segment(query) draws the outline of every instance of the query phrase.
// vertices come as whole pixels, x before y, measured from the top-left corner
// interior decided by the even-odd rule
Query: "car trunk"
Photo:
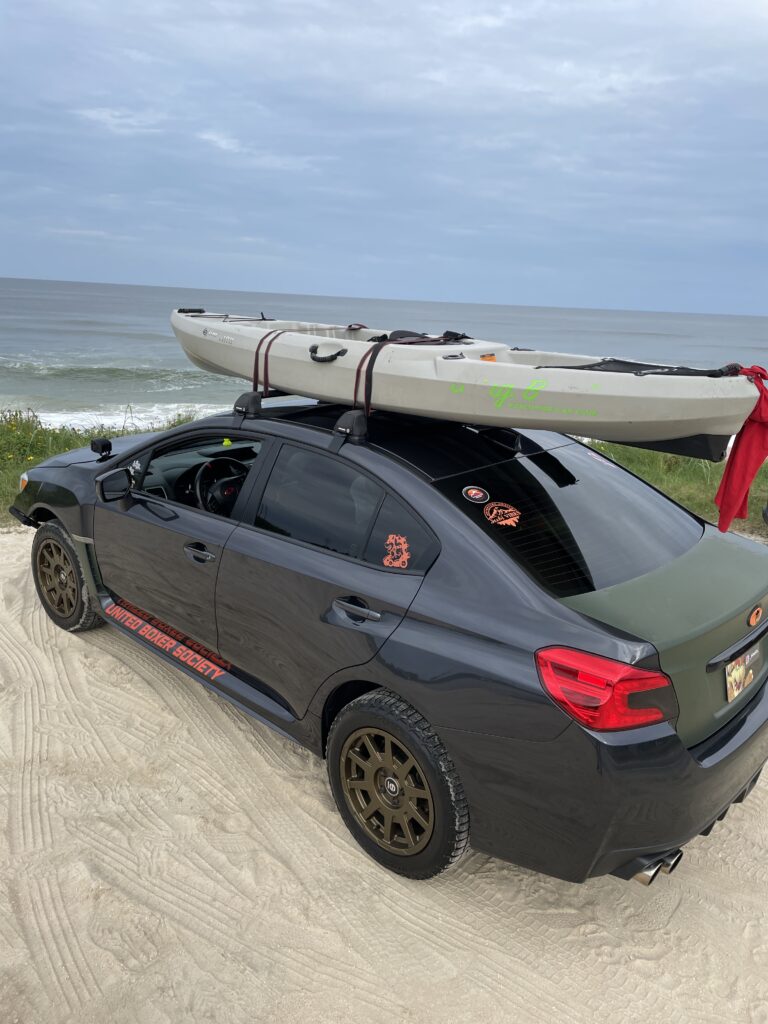
[[[676,730],[687,747],[691,747],[707,738],[731,720],[765,683],[768,672],[768,635],[759,637],[765,622],[756,627],[749,624],[750,613],[758,606],[768,614],[768,549],[732,534],[723,535],[708,527],[697,544],[664,566],[629,581],[563,599],[563,603],[579,612],[653,643],[659,654],[661,668],[673,681],[680,709]],[[748,645],[749,665],[737,665],[731,671],[731,690],[737,690],[752,674],[752,680],[729,702],[725,663],[707,672],[707,664],[732,649],[731,663],[753,632],[758,642]]]

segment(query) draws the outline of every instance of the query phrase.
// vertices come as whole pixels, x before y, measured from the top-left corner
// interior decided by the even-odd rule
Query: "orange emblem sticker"
[[[484,506],[483,510],[486,517],[493,525],[508,526],[515,527],[518,523],[521,514],[520,511],[510,504],[502,502],[492,502]]]
[[[407,568],[411,557],[407,537],[394,534],[389,534],[385,542],[387,551],[383,561],[384,566],[404,569]]]
[[[756,606],[752,611],[748,619],[748,623],[750,627],[754,627],[758,625],[762,618],[763,611],[761,606]]]

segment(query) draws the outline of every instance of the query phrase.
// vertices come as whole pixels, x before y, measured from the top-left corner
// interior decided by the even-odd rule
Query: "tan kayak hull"
[[[757,401],[757,390],[746,377],[720,377],[644,375],[575,369],[595,362],[597,357],[538,351],[517,351],[502,343],[473,340],[448,345],[387,345],[379,353],[373,374],[371,408],[469,423],[554,430],[609,441],[633,443],[662,441],[700,435],[730,435],[737,432]],[[351,405],[354,401],[355,377],[361,360],[381,330],[349,330],[343,327],[285,321],[258,321],[224,315],[192,315],[175,311],[171,319],[173,329],[188,358],[201,369],[253,381],[255,351],[261,339],[274,331],[284,331],[269,348],[269,386],[288,393]],[[346,351],[327,362],[312,361],[310,346],[320,358]],[[259,376],[263,384],[265,342],[259,361]],[[363,389],[360,383],[356,401],[362,405]]]

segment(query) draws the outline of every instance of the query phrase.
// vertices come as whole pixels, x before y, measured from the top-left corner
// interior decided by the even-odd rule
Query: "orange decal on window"
[[[410,558],[410,552],[407,537],[394,534],[389,534],[385,542],[387,551],[382,564],[387,567],[403,568],[407,568]]]
[[[515,527],[518,523],[521,514],[520,511],[513,506],[503,502],[492,502],[484,506],[483,510],[486,517],[493,525],[508,526]]]

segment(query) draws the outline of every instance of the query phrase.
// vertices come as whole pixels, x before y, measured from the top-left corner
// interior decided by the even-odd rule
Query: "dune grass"
[[[602,442],[590,442],[594,447],[708,521],[717,522],[718,512],[714,500],[726,463],[715,463]],[[731,529],[768,540],[768,529],[762,517],[762,510],[768,500],[768,462],[759,472],[751,488],[749,504],[749,518],[745,520],[734,520]]]
[[[142,432],[153,429],[162,430],[186,421],[193,416],[181,416],[173,420],[149,426],[143,425],[139,427],[131,424],[130,411],[126,412],[124,425],[119,428],[97,425],[87,428],[65,426],[55,427],[44,426],[36,414],[30,410],[0,409],[0,526],[7,526],[15,522],[7,510],[19,490],[19,477],[23,471],[52,456],[77,448],[87,446],[94,437],[113,437]]]
[[[122,428],[98,426],[90,428],[44,426],[32,410],[0,410],[0,525],[9,525],[13,521],[6,511],[17,493],[20,473],[45,459],[74,448],[87,446],[92,438],[102,436],[112,437],[145,431],[153,427],[132,427],[128,410]],[[693,511],[709,521],[716,521],[717,509],[713,501],[725,465],[600,442],[593,442],[593,446]],[[751,492],[749,520],[733,522],[735,529],[768,539],[768,528],[762,518],[762,509],[768,499],[768,463],[760,471]],[[154,429],[165,429],[194,418],[191,413],[168,422],[155,424]]]

